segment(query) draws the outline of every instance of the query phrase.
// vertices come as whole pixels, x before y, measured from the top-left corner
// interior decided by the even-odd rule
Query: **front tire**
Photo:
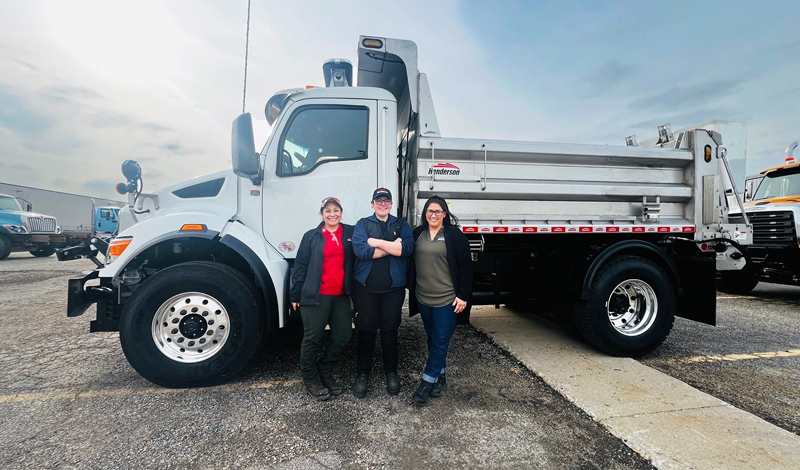
[[[10,240],[6,237],[0,234],[0,261],[6,258],[10,255],[12,248],[12,244]]]
[[[640,356],[654,350],[665,340],[673,325],[676,311],[676,300],[674,287],[667,273],[651,260],[636,256],[622,256],[612,260],[600,269],[591,286],[588,301],[583,302],[577,316],[578,329],[585,340],[603,351],[614,356]]]
[[[37,249],[29,251],[29,253],[36,257],[47,257],[51,256],[56,252],[56,248],[50,245],[48,245]]]
[[[264,314],[253,283],[238,271],[226,265],[208,262],[187,262],[164,269],[145,280],[129,299],[123,310],[120,326],[120,339],[123,351],[132,367],[146,379],[158,385],[171,388],[197,387],[215,385],[230,379],[245,365],[257,350],[261,340]]]

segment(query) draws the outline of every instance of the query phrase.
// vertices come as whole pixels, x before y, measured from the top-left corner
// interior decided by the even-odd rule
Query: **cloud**
[[[186,148],[182,145],[178,143],[169,143],[159,146],[160,149],[179,155],[184,155],[194,152],[191,150]]]
[[[111,181],[95,179],[83,183],[82,188],[92,195],[101,195],[105,196],[111,194],[116,194],[115,189],[116,183]]]
[[[618,59],[612,59],[604,64],[593,72],[583,77],[583,81],[588,82],[590,89],[585,98],[594,98],[599,97],[618,84],[625,78],[634,74],[635,70],[634,66],[621,63]]]
[[[724,80],[710,81],[685,87],[676,87],[664,93],[634,100],[627,105],[627,109],[638,110],[653,110],[670,111],[687,106],[705,104],[737,92],[744,80],[739,78],[734,80]]]
[[[10,130],[29,135],[42,133],[51,128],[54,123],[52,118],[49,117],[32,110],[30,105],[20,98],[21,94],[18,90],[12,87],[4,85],[0,85],[0,124]]]
[[[166,132],[174,132],[175,129],[157,123],[140,121],[126,114],[102,110],[98,110],[90,115],[89,120],[90,125],[96,128],[107,128],[118,127],[132,129],[136,128],[155,133]]]
[[[695,125],[716,119],[721,120],[742,120],[740,113],[724,108],[706,108],[692,111],[687,113],[677,114],[666,114],[660,117],[643,121],[629,125],[628,127],[634,129],[643,129],[643,128],[655,130],[658,126],[669,122],[674,129],[691,125]]]

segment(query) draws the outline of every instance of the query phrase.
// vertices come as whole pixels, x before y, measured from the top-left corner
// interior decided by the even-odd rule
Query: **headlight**
[[[110,244],[108,249],[107,258],[107,265],[111,263],[121,255],[125,251],[132,241],[132,238],[119,238],[113,240]]]
[[[3,225],[4,228],[9,231],[13,233],[18,233],[22,234],[27,233],[27,231],[25,227],[20,225]]]

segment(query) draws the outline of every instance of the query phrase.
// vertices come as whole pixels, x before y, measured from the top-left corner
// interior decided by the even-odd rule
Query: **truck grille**
[[[51,217],[31,217],[27,219],[28,228],[31,233],[56,233],[56,219]]]
[[[757,246],[793,246],[797,244],[794,218],[792,211],[778,211],[774,212],[748,212],[747,214],[753,227],[753,244]],[[741,215],[732,215],[728,218],[731,223],[743,223],[743,219]]]

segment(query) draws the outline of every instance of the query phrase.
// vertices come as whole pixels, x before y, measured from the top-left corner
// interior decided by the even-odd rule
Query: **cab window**
[[[367,157],[369,110],[365,107],[341,106],[312,106],[302,108],[292,115],[280,139],[277,175],[282,176],[295,176],[309,173],[322,164],[332,162],[363,159]]]

